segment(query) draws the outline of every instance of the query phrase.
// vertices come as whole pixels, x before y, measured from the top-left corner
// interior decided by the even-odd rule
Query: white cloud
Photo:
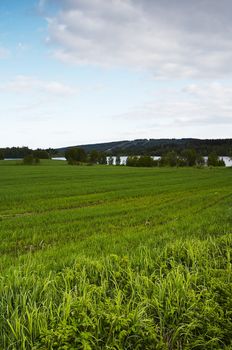
[[[78,64],[85,64],[105,66],[122,66],[140,69],[148,69],[158,78],[213,78],[231,74],[232,46],[231,36],[232,32],[232,24],[230,16],[232,5],[231,0],[196,0],[191,2],[183,0],[59,0],[60,10],[56,15],[48,19],[49,43],[55,45],[54,52],[55,57],[61,60]]]
[[[47,94],[49,94],[61,96],[65,96],[72,95],[78,92],[78,90],[71,86],[61,83],[57,81],[48,81],[39,79],[34,77],[26,76],[18,76],[10,81],[6,83],[0,84],[0,91],[5,92],[18,92],[16,93],[34,92],[36,93],[41,92]]]
[[[139,127],[144,128],[162,128],[171,127],[175,132],[175,128],[192,127],[197,131],[197,128],[202,126],[206,127],[218,125],[225,126],[232,126],[232,107],[231,103],[232,97],[232,86],[224,86],[218,83],[213,82],[206,84],[191,84],[181,89],[167,89],[167,88],[160,90],[154,94],[154,99],[118,117],[131,120]]]

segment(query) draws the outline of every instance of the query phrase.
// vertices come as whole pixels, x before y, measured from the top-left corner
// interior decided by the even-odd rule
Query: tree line
[[[71,146],[72,148],[77,147],[83,148],[88,154],[93,150],[101,152],[105,152],[109,155],[116,156],[118,155],[123,156],[143,155],[158,156],[162,156],[168,152],[173,150],[179,154],[185,149],[195,149],[197,153],[207,157],[210,153],[215,152],[220,156],[229,156],[232,149],[232,139],[203,139],[185,138],[180,139],[140,139],[119,141],[103,143],[80,145]],[[64,153],[67,147],[63,147],[57,149],[59,156],[64,156]]]
[[[194,149],[199,154],[203,156],[209,156],[210,153],[215,153],[221,156],[230,156],[232,149],[232,139],[187,139],[165,139],[135,140],[130,142],[124,147],[120,145],[117,147],[116,145],[112,150],[112,154],[115,156],[119,154],[122,155],[131,156],[139,154],[139,155],[162,156],[169,152],[174,151],[179,155],[186,149]]]
[[[82,148],[81,148],[75,147],[77,148],[72,148],[66,149],[65,153],[65,157],[69,165],[79,165],[83,163],[94,164],[107,164],[107,158],[106,153],[93,150],[89,153],[88,153]]]
[[[204,157],[198,153],[193,149],[185,149],[179,154],[172,150],[163,155],[158,159],[153,159],[150,155],[134,156],[128,156],[126,164],[127,166],[142,167],[169,166],[173,167],[176,166],[202,166],[206,164]],[[74,148],[70,148],[65,150],[65,157],[69,165],[81,165],[82,163],[95,164],[107,164],[107,154],[103,152],[99,152],[95,150],[90,151],[92,152],[87,153],[83,148],[76,147]],[[211,152],[208,157],[207,162],[207,166],[225,166],[224,162],[215,152]],[[114,160],[111,154],[108,159],[108,164],[113,166]],[[119,154],[115,160],[115,165],[120,165],[121,163]]]
[[[127,166],[138,167],[145,167],[168,166],[174,167],[177,166],[201,166],[205,165],[212,166],[225,166],[223,159],[221,159],[215,151],[210,153],[206,163],[203,156],[193,148],[192,149],[188,148],[183,150],[179,153],[174,150],[169,151],[165,153],[158,159],[153,159],[151,155],[129,156],[126,163]],[[86,152],[84,148],[78,147],[71,148],[67,148],[64,155],[69,165],[73,165],[90,164],[88,165],[97,164],[106,164],[113,165],[114,161],[113,157],[105,152],[94,150],[90,152]],[[26,147],[14,147],[12,148],[0,149],[0,159],[11,158],[23,158],[23,164],[39,164],[40,159],[49,159],[56,154],[54,149],[45,149],[47,150],[39,149],[33,150]],[[120,155],[116,155],[115,165],[121,165]],[[109,157],[107,163],[107,155]]]
[[[47,149],[41,149],[39,148],[35,150],[31,149],[27,147],[13,147],[9,148],[1,148],[0,151],[0,159],[12,158],[13,159],[22,159],[26,157],[27,156],[31,156],[31,154],[34,158],[43,159],[49,159],[53,156],[56,155],[56,150],[51,148]]]
[[[193,166],[202,166],[206,165],[211,166],[225,166],[224,160],[219,157],[215,152],[210,153],[208,157],[207,162],[205,161],[204,157],[199,154],[193,149],[184,149],[179,156],[175,151],[170,151],[165,154],[158,159],[154,159],[150,156],[141,156],[139,157],[135,156],[131,156],[127,158],[126,165],[136,167],[147,167],[166,166],[175,167],[179,166],[181,167],[188,166],[192,167]]]

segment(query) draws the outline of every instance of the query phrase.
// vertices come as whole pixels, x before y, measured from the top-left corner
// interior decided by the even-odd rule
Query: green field
[[[165,350],[188,349],[232,349],[232,178],[232,168],[137,168],[106,166],[69,166],[63,161],[44,161],[38,166],[24,166],[12,161],[0,161],[0,168],[0,313],[0,349],[121,349],[156,349]]]

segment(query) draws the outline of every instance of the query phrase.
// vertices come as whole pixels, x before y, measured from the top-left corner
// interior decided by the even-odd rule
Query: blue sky
[[[180,0],[52,0],[0,0],[0,116],[1,120],[0,147],[26,145],[30,147],[52,147],[138,138],[175,138],[184,137],[217,138],[231,137],[232,125],[232,99],[231,70],[232,46],[231,39],[232,27],[229,14],[232,7],[230,1],[221,0],[220,4],[215,0],[188,2]]]

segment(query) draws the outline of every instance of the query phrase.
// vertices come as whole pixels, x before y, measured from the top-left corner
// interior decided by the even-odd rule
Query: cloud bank
[[[202,84],[191,84],[179,89],[174,89],[164,88],[155,92],[152,100],[137,108],[133,109],[127,113],[123,114],[117,117],[124,119],[132,120],[138,125],[142,127],[151,128],[166,128],[174,130],[178,128],[189,127],[190,131],[192,126],[196,129],[200,127],[215,126],[220,125],[226,128],[230,126],[232,127],[232,107],[231,103],[232,99],[232,87],[212,82],[214,83]]]
[[[155,78],[163,79],[180,78],[187,79],[191,78],[212,79],[225,77],[232,73],[231,61],[232,57],[232,24],[231,20],[232,4],[231,0],[196,0],[192,1],[180,0],[64,0],[57,0],[60,8],[56,14],[48,18],[48,41],[54,48],[54,56],[63,61],[77,64],[94,65],[106,67],[116,67],[120,66],[151,71]]]

